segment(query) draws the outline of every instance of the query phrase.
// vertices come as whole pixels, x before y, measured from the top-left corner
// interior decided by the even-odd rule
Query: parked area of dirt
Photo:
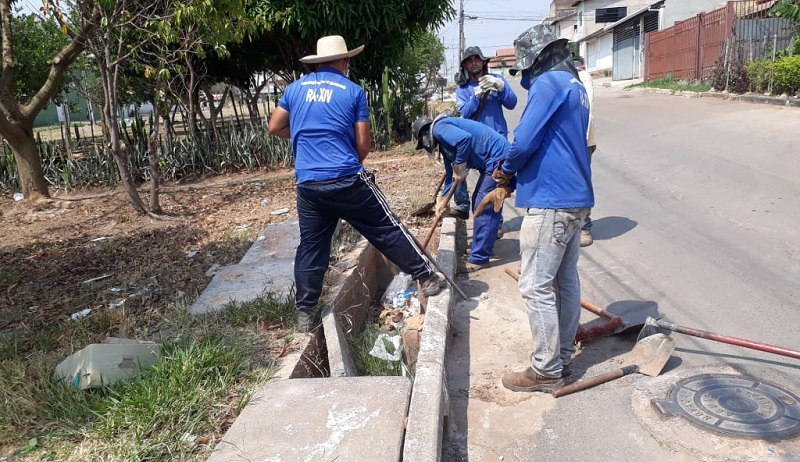
[[[0,197],[0,223],[3,238],[0,244],[0,333],[24,326],[30,327],[68,318],[81,311],[124,307],[128,310],[161,310],[178,299],[190,304],[210,281],[215,268],[239,262],[262,228],[271,223],[296,220],[294,177],[291,169],[209,177],[185,184],[167,184],[162,188],[161,203],[166,216],[160,219],[136,215],[124,190],[103,188],[53,193],[53,199],[36,203],[13,200],[11,192]],[[409,218],[410,212],[430,200],[442,168],[406,144],[386,153],[372,153],[365,166],[375,172],[378,184],[392,203],[395,213],[419,234],[425,233],[431,218]],[[140,188],[145,198],[149,186],[145,184]]]

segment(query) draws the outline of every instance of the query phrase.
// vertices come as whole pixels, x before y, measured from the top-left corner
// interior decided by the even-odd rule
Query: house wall
[[[700,13],[705,12],[709,12],[724,7],[726,2],[718,0],[666,0],[662,15],[662,22],[659,28],[662,30],[673,26],[676,22],[685,20],[695,16]]]
[[[587,0],[582,2],[577,6],[578,16],[578,35],[576,39],[586,36],[609,25],[609,23],[595,23],[595,10],[599,8],[618,7],[627,7],[628,15],[635,11],[651,4],[655,1],[627,0]]]
[[[552,31],[560,38],[565,38],[570,41],[574,41],[578,39],[577,32],[576,33],[577,17],[573,15],[572,17],[562,20],[557,21],[556,23],[550,26]]]
[[[612,52],[613,40],[613,34],[609,33],[587,42],[585,52],[587,71],[594,72],[604,70],[611,69],[613,64],[613,56]]]

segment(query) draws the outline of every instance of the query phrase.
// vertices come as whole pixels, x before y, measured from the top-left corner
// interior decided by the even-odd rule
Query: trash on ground
[[[88,284],[100,281],[111,277],[111,274],[105,274],[100,276],[93,278],[88,279],[83,281],[82,284]]]
[[[186,252],[186,257],[188,258],[192,258],[200,252],[197,251],[191,250]]]
[[[161,345],[151,342],[120,338],[108,337],[104,343],[91,344],[72,354],[56,366],[55,375],[57,379],[69,381],[74,387],[79,389],[96,388],[112,384],[120,380],[133,378],[141,374],[141,369],[156,364],[160,355]]]
[[[24,199],[24,195],[21,193],[14,193],[13,196],[13,200],[16,202],[20,201]]]
[[[389,361],[400,361],[402,357],[401,338],[398,336],[393,336],[386,333],[382,333],[377,336],[375,343],[369,354],[377,358]]]
[[[276,216],[274,215],[280,215],[284,214],[289,213],[289,208],[282,208],[270,212],[270,215]]]
[[[84,317],[90,314],[92,310],[90,309],[92,308],[86,308],[82,310],[72,314],[70,317],[72,320],[76,320]]]

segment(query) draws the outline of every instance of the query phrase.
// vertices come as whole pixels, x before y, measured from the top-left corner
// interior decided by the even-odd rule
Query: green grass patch
[[[656,88],[677,91],[708,92],[711,88],[711,85],[704,83],[690,83],[683,81],[676,81],[673,77],[669,76],[664,78],[632,85],[630,87],[635,87]]]
[[[367,324],[364,330],[359,336],[355,338],[351,345],[351,349],[356,367],[361,375],[372,376],[398,376],[402,375],[402,361],[398,362],[384,360],[371,355],[370,352],[375,344],[380,334],[385,333],[371,325]],[[394,353],[394,345],[389,342],[384,341],[387,352]]]
[[[22,461],[47,460],[70,461],[205,461],[216,442],[250,399],[256,388],[274,373],[277,362],[271,351],[279,351],[292,337],[281,330],[265,335],[264,323],[279,328],[289,326],[294,307],[294,293],[285,298],[266,293],[252,302],[228,305],[218,313],[196,318],[188,315],[188,308],[184,303],[168,307],[161,313],[130,313],[123,309],[97,310],[84,318],[0,334],[0,456]],[[108,336],[154,340],[162,344],[161,360],[134,380],[122,381],[102,389],[81,390],[54,378],[54,367],[68,355],[90,343],[102,342]]]

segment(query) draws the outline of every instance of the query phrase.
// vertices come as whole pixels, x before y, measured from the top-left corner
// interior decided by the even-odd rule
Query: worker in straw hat
[[[300,58],[301,62],[315,66],[315,70],[289,85],[269,121],[269,134],[291,139],[295,162],[297,205],[300,233],[300,243],[296,251],[295,264],[296,304],[295,321],[299,330],[309,332],[317,322],[317,305],[322,291],[324,276],[329,264],[332,237],[340,218],[348,222],[402,271],[417,280],[424,296],[432,296],[439,292],[444,284],[444,277],[437,273],[390,209],[387,200],[375,183],[373,175],[365,170],[362,164],[370,151],[371,139],[368,107],[364,89],[348,79],[350,60],[364,49],[363,45],[350,51],[341,35],[321,37],[317,43],[316,54]]]

